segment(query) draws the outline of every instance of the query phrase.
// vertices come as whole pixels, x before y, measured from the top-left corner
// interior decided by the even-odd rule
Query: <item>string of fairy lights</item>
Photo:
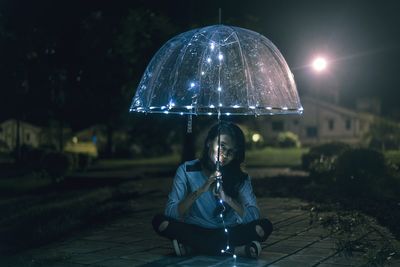
[[[217,153],[217,158],[216,169],[219,174],[216,179],[216,192],[219,193],[221,189],[222,181],[222,176],[220,173],[220,163],[221,143],[220,139],[221,131],[220,133],[221,117],[221,112],[220,107],[222,106],[221,99],[221,90],[222,92],[220,75],[221,73],[221,62],[223,59],[223,55],[220,50],[220,46],[218,44],[218,57],[219,61],[218,68],[218,86],[217,90],[218,94],[218,135],[217,140],[218,144]],[[224,212],[227,211],[223,201],[219,196],[219,205],[221,205],[221,211],[219,215],[222,221],[223,228],[226,235],[226,248],[221,250],[221,253],[226,253],[231,254],[235,260],[237,255],[230,251],[229,232],[226,226],[224,218]],[[215,46],[215,42],[210,42],[210,50],[214,50]]]
[[[221,250],[221,253],[225,253],[232,254],[233,258],[236,259],[236,254],[235,254],[230,251],[229,232],[227,227],[226,226],[224,218],[224,213],[226,210],[226,206],[225,208],[224,202],[220,197],[217,204],[221,205],[221,210],[219,216],[221,219],[224,231],[226,235],[227,242],[226,243],[226,248]],[[218,129],[218,135],[217,140],[218,138],[217,159],[216,169],[218,173],[220,170],[220,151],[221,153],[220,146],[220,126]],[[220,193],[222,183],[223,183],[222,179],[222,175],[218,175],[216,178],[216,193]],[[218,112],[218,123],[220,124],[221,120],[220,119],[220,112]]]

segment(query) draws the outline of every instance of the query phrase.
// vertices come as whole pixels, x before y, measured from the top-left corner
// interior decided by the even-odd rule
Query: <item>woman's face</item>
[[[219,159],[221,166],[223,166],[231,162],[234,158],[236,153],[235,144],[233,140],[229,135],[221,134],[220,137],[220,143],[221,145],[220,150],[220,154]],[[217,137],[211,142],[209,152],[210,158],[214,164],[217,162],[218,158],[218,137]]]

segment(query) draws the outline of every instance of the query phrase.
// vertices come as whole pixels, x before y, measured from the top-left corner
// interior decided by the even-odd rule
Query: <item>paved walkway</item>
[[[355,266],[361,266],[366,262],[361,253],[356,253],[351,257],[344,257],[338,250],[334,234],[317,223],[310,223],[310,205],[297,199],[259,197],[258,201],[262,214],[270,219],[274,225],[274,231],[268,240],[262,244],[264,250],[258,260],[252,260],[241,258],[235,260],[231,257],[214,257],[204,256],[178,257],[173,254],[171,242],[156,235],[152,230],[150,223],[152,216],[156,213],[162,211],[170,185],[171,179],[158,178],[138,180],[137,186],[143,193],[142,197],[131,201],[132,213],[107,225],[82,232],[67,239],[19,254],[0,262],[0,266],[30,266],[35,267],[42,266],[51,267],[96,267],[167,266],[281,266],[318,266],[322,267]],[[363,238],[375,242],[379,242],[380,236],[375,231],[371,231],[366,235],[361,237],[355,236],[355,239]],[[400,266],[400,262],[395,262],[393,266]]]

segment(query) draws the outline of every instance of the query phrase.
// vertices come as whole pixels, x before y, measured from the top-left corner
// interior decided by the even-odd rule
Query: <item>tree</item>
[[[400,149],[400,125],[397,123],[386,119],[380,118],[381,119],[376,118],[374,122],[371,126],[369,131],[366,136],[367,141],[370,147],[378,149],[384,151],[387,149]]]
[[[121,21],[121,29],[117,36],[115,44],[115,50],[118,56],[124,64],[124,72],[126,79],[123,89],[123,95],[129,102],[124,111],[127,115],[130,102],[134,94],[134,88],[136,88],[143,73],[151,58],[164,42],[176,34],[177,30],[175,26],[161,13],[157,13],[145,8],[130,9],[128,15]],[[157,151],[157,147],[166,152],[170,151],[169,137],[170,133],[176,137],[176,134],[171,132],[176,128],[177,122],[175,118],[166,118],[162,116],[139,116],[132,115],[131,123],[133,124],[131,132],[137,140],[141,140],[141,144],[149,142],[148,147],[151,146]]]

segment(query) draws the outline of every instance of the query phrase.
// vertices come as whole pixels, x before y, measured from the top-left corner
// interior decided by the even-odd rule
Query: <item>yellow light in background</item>
[[[78,143],[78,139],[75,135],[72,139],[72,141],[75,145],[76,144]]]
[[[256,133],[252,135],[252,141],[255,142],[255,143],[260,141],[261,139],[261,135],[257,133]]]

